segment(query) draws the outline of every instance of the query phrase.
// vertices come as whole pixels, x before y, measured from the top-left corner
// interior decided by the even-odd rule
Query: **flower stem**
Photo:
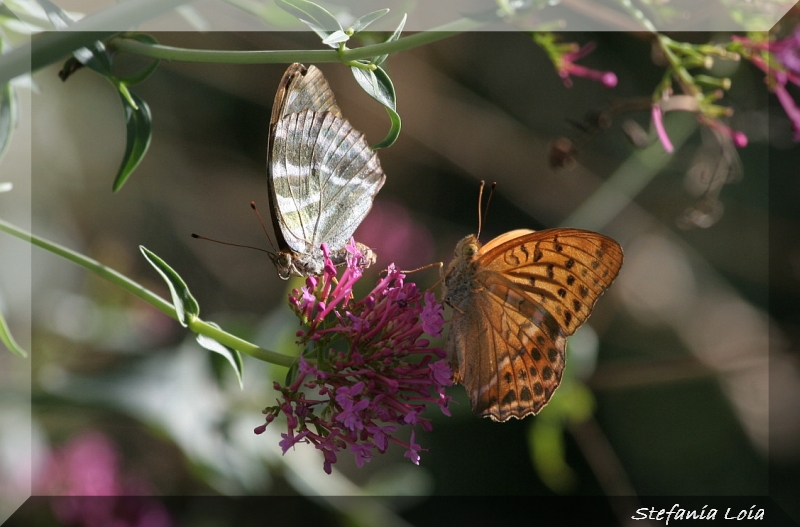
[[[122,37],[114,39],[110,44],[117,50],[152,58],[175,61],[208,63],[253,64],[299,62],[338,62],[347,63],[351,61],[407,50],[450,37],[461,32],[477,28],[482,23],[468,19],[462,19],[429,31],[416,33],[391,42],[387,42],[341,51],[332,49],[314,50],[268,50],[248,51],[204,50],[181,48],[169,46],[148,44]]]
[[[178,320],[177,312],[171,303],[122,274],[96,261],[68,248],[28,232],[10,223],[0,219],[0,230],[64,258],[78,265],[115,284],[137,297],[143,300],[173,319]],[[258,359],[278,365],[289,367],[293,364],[295,357],[290,356],[264,349],[220,329],[211,324],[197,318],[190,322],[189,328],[196,333],[210,337],[222,344]]]

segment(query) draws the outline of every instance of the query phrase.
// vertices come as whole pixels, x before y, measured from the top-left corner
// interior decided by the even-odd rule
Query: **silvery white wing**
[[[284,117],[275,128],[272,156],[270,165],[277,222],[287,247],[295,253],[289,274],[309,275],[322,273],[323,260],[320,244],[325,243],[331,251],[333,263],[343,263],[345,255],[344,247],[371,208],[374,197],[386,180],[376,154],[372,151],[361,133],[353,129],[347,120],[328,112],[316,112],[308,110]]]

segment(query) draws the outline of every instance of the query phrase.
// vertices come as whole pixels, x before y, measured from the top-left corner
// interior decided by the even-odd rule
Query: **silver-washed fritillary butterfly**
[[[370,148],[361,132],[354,129],[343,116],[335,101],[332,90],[319,69],[295,63],[288,68],[281,81],[273,104],[268,144],[268,185],[272,221],[280,252],[272,258],[280,277],[286,280],[290,275],[305,276],[322,274],[324,262],[320,246],[324,242],[331,251],[331,260],[337,265],[346,262],[346,244],[371,208],[374,197],[386,180],[377,156]],[[374,262],[375,256],[371,249],[358,244],[368,263]]]
[[[611,285],[622,265],[623,253],[620,245],[609,237],[590,231],[566,228],[538,231],[514,229],[481,246],[476,235],[467,236],[458,243],[444,279],[444,300],[454,309],[446,345],[453,367],[455,382],[464,384],[474,413],[500,422],[537,413],[547,404],[560,383],[565,365],[566,338],[574,333],[588,318],[599,296]]]

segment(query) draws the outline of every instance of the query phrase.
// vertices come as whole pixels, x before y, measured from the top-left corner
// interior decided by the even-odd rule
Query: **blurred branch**
[[[610,223],[612,219],[622,211],[673,158],[666,154],[660,142],[655,142],[648,147],[633,154],[588,198],[566,218],[559,223],[563,226],[571,226],[597,230]],[[683,112],[671,112],[671,138],[676,149],[686,142],[697,127],[697,121],[694,115]]]

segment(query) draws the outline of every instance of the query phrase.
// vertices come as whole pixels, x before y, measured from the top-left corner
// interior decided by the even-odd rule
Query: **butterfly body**
[[[519,230],[508,232],[482,246],[474,234],[459,241],[444,278],[444,299],[453,309],[447,343],[456,382],[465,384],[474,413],[499,421],[536,414],[545,406],[560,383],[566,360],[566,340],[588,317],[597,299],[614,280],[622,264],[622,250],[614,240],[596,233],[575,229],[552,229],[541,231]]]
[[[317,68],[293,64],[283,76],[273,106],[268,144],[268,186],[273,224],[279,248],[278,254],[273,259],[280,277],[319,275],[325,266],[320,244],[325,243],[330,250],[331,258],[335,265],[345,263],[347,253],[345,246],[358,226],[370,210],[374,197],[385,182],[385,177],[376,154],[371,150],[364,137],[343,118],[329,85]],[[358,243],[359,248],[369,264],[375,262],[375,254],[368,248]]]

